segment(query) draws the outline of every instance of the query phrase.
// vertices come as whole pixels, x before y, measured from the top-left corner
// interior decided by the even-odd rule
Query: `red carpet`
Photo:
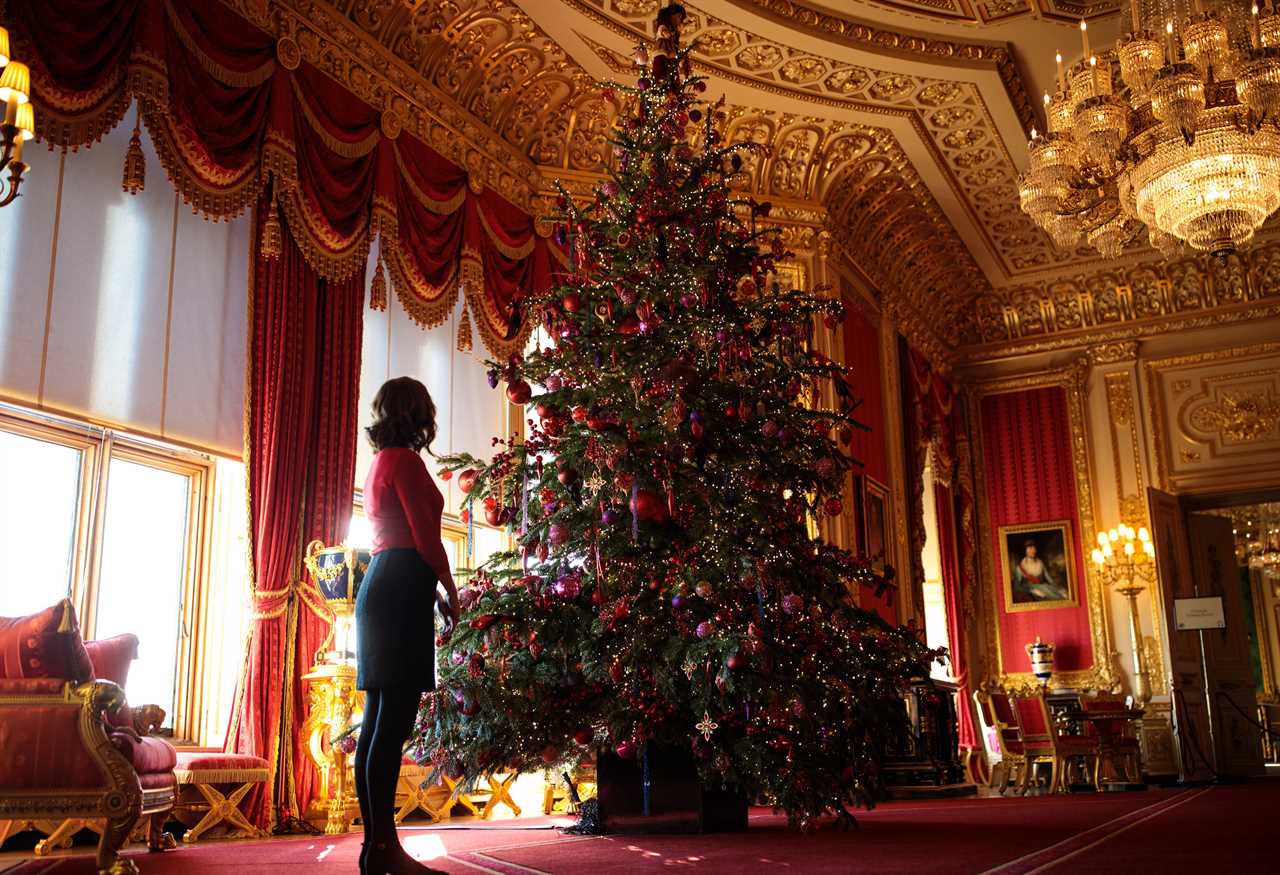
[[[451,873],[487,872],[496,875],[654,873],[675,868],[711,873],[755,872],[773,868],[799,873],[983,873],[1017,875],[1044,872],[1137,873],[1157,870],[1163,875],[1236,871],[1271,871],[1277,857],[1268,840],[1280,802],[1280,780],[1232,786],[1020,799],[974,799],[892,803],[858,815],[860,827],[848,832],[825,829],[806,835],[788,829],[783,818],[762,810],[753,811],[749,833],[717,836],[624,836],[597,838],[567,837],[554,830],[512,829],[517,821],[466,828],[403,828],[401,838],[415,856]],[[353,875],[360,836],[349,836],[199,845],[157,855],[135,854],[144,875],[303,875]],[[81,856],[26,862],[8,870],[0,863],[2,875],[93,875],[92,858]],[[548,820],[521,820],[520,827],[546,824]]]

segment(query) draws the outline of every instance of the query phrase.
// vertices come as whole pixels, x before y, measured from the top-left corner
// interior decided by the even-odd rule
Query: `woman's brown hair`
[[[373,421],[365,433],[376,452],[390,447],[406,447],[418,452],[429,448],[437,434],[436,407],[426,387],[417,380],[406,376],[387,380],[378,391],[372,403]]]

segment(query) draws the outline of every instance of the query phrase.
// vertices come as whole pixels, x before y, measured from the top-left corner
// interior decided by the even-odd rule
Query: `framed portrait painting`
[[[999,534],[1002,551],[1002,567],[1006,611],[1017,612],[1073,606],[1078,603],[1072,531],[1069,519],[1049,522],[1000,527]]]
[[[855,487],[859,512],[856,516],[857,528],[857,542],[860,552],[870,559],[872,569],[878,574],[883,574],[886,566],[887,545],[890,530],[888,521],[889,507],[887,487],[867,475],[859,475]]]

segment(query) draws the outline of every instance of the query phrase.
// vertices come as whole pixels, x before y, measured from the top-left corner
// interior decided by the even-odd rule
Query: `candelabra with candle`
[[[1117,592],[1126,597],[1128,604],[1134,675],[1133,692],[1135,703],[1143,708],[1150,699],[1150,684],[1143,651],[1141,627],[1136,596],[1155,580],[1154,546],[1146,528],[1135,529],[1123,523],[1115,528],[1098,533],[1098,546],[1092,550],[1092,560],[1105,581]]]
[[[18,190],[28,166],[22,160],[25,141],[34,138],[34,109],[30,101],[30,71],[24,63],[11,60],[9,56],[9,35],[7,30],[0,26],[0,77],[0,103],[4,104],[4,121],[0,128],[3,138],[3,146],[0,155],[0,169],[9,168],[9,188],[0,202],[0,207],[6,206],[19,196]]]

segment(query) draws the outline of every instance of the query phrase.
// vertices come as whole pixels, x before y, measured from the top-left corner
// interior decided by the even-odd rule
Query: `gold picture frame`
[[[999,527],[998,533],[1001,550],[1001,566],[1004,594],[1003,611],[1013,613],[1073,607],[1079,605],[1079,591],[1074,558],[1075,544],[1071,521],[1066,519]],[[1029,574],[1025,563],[1040,569],[1038,574]]]

